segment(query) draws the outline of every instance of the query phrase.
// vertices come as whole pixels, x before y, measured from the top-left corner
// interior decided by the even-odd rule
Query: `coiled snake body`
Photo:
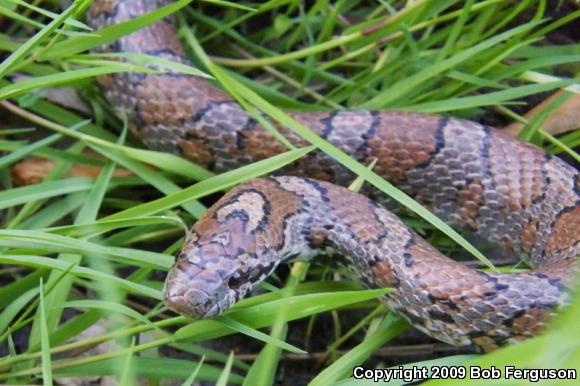
[[[578,260],[580,233],[580,179],[577,171],[561,160],[485,126],[465,120],[403,112],[362,111],[290,112],[293,117],[362,163],[377,158],[375,171],[394,183],[446,221],[501,245],[512,253],[525,255],[535,270],[518,274],[491,274],[469,268],[446,257],[405,226],[396,216],[366,197],[321,180],[344,185],[352,180],[352,175],[323,154],[315,153],[295,163],[287,172],[317,178],[275,177],[250,181],[229,192],[196,223],[167,278],[164,293],[168,308],[196,318],[218,315],[253,288],[287,258],[330,250],[346,256],[346,266],[371,287],[391,287],[395,290],[384,297],[387,304],[416,327],[437,339],[456,345],[474,345],[487,350],[536,334],[565,299]],[[113,104],[129,113],[135,131],[150,148],[174,152],[219,173],[285,151],[285,147],[229,97],[202,78],[173,73],[161,75],[122,73],[103,77],[100,81]],[[102,48],[108,52],[138,52],[188,64],[171,20],[163,20]],[[119,23],[151,11],[168,1],[142,0],[109,1],[96,0],[88,15],[96,28]],[[307,143],[284,128],[278,128],[295,146]]]

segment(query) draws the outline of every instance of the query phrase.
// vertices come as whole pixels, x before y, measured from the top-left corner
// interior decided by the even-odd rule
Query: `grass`
[[[371,360],[374,352],[407,329],[406,323],[386,310],[376,299],[387,290],[363,290],[355,283],[329,281],[329,271],[298,262],[293,265],[285,283],[278,279],[264,285],[265,293],[243,300],[223,317],[193,322],[165,311],[160,300],[163,275],[181,245],[186,227],[206,211],[203,198],[254,177],[269,173],[318,148],[416,212],[404,219],[446,252],[456,251],[459,245],[485,261],[484,257],[451,229],[370,170],[347,156],[283,113],[285,109],[389,108],[451,114],[476,120],[522,121],[527,125],[521,137],[555,154],[563,153],[577,161],[578,133],[555,138],[541,128],[545,113],[528,122],[521,115],[524,98],[559,89],[578,94],[580,44],[546,45],[545,34],[579,21],[580,9],[552,19],[547,12],[561,2],[484,0],[420,0],[412,2],[314,1],[306,8],[301,2],[272,0],[259,3],[215,1],[177,1],[146,16],[100,31],[90,31],[82,21],[88,1],[76,0],[67,10],[41,9],[17,0],[0,1],[5,20],[0,45],[5,60],[0,64],[0,106],[14,124],[0,130],[0,180],[8,188],[0,192],[0,207],[4,212],[0,243],[0,346],[6,355],[0,359],[0,384],[47,384],[62,376],[112,375],[128,386],[143,377],[154,385],[167,378],[178,378],[188,385],[195,379],[224,384],[273,385],[286,353],[301,355],[307,345],[287,342],[295,320],[307,320],[307,338],[324,314],[332,315],[335,344],[329,341],[325,354],[329,361],[310,374],[310,385],[365,384],[352,378],[351,368]],[[125,55],[127,62],[117,62],[86,51],[173,13],[177,13],[181,37],[198,68],[174,65],[175,70],[212,77],[252,113],[263,112],[298,133],[312,144],[218,176],[178,157],[142,148],[113,114],[92,80],[95,76],[120,71],[153,71],[143,66],[156,59],[140,55]],[[580,295],[577,290],[570,305],[543,335],[489,354],[443,356],[405,366],[461,365],[580,368],[580,342],[577,331]],[[55,160],[55,168],[42,184],[12,187],[8,167],[33,154]],[[242,333],[263,346],[251,362],[202,347],[202,341]],[[39,91],[62,85],[73,86],[94,111],[89,117],[46,100]],[[96,164],[103,167],[98,178],[65,178],[66,169],[75,164]],[[113,350],[81,357],[61,355],[69,351],[89,348],[103,342],[114,342]],[[367,315],[351,328],[342,326],[340,316],[353,309],[365,309]],[[172,359],[160,355],[162,347],[196,355],[199,360]],[[104,333],[71,341],[87,328],[105,319]],[[126,179],[112,175],[116,167],[128,168],[136,175]],[[89,148],[103,155],[108,161],[95,161],[81,152]],[[49,133],[40,137],[14,137],[31,130]],[[25,81],[12,82],[14,73],[29,75]],[[562,96],[547,108],[553,110],[567,99]]]

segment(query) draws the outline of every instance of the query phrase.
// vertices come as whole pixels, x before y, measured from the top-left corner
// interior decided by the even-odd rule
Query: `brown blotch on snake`
[[[524,256],[536,270],[518,274],[492,274],[474,270],[441,254],[406,226],[395,215],[363,196],[327,182],[297,177],[279,177],[249,181],[227,194],[194,226],[166,281],[164,293],[168,308],[195,318],[214,316],[226,310],[272,272],[280,262],[299,255],[310,257],[321,252],[345,255],[346,266],[370,287],[394,287],[383,300],[417,328],[436,338],[454,345],[474,345],[487,350],[537,334],[548,319],[566,300],[567,290],[577,269],[580,240],[580,194],[578,171],[557,158],[548,156],[541,150],[477,123],[464,120],[406,112],[361,110],[325,112],[289,112],[293,117],[342,150],[365,164],[377,158],[375,171],[398,186],[450,224],[498,244],[511,253]],[[179,154],[219,173],[283,152],[284,147],[226,94],[204,79],[175,73],[153,74],[120,73],[100,79],[107,96],[115,106],[128,113],[133,131],[150,147]],[[171,19],[167,19],[100,49],[106,52],[140,52],[188,64]],[[95,28],[120,23],[151,11],[169,1],[141,0],[110,1],[96,0],[88,16]],[[308,176],[346,186],[354,176],[320,152],[307,156],[285,169],[287,174]],[[297,147],[306,142],[281,126],[280,131]]]

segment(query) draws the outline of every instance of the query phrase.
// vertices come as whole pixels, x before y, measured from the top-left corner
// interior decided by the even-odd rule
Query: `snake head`
[[[166,279],[164,290],[165,303],[168,308],[181,314],[197,319],[210,317],[220,314],[231,306],[267,276],[278,263],[264,264],[263,256],[257,249],[259,236],[248,225],[250,218],[241,210],[222,217],[211,210],[193,228]]]

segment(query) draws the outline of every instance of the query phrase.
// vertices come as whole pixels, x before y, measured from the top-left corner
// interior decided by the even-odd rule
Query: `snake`
[[[456,346],[471,346],[484,352],[537,335],[566,302],[578,270],[580,231],[580,178],[576,168],[538,148],[485,125],[453,117],[387,110],[339,110],[331,111],[287,111],[290,116],[362,164],[377,160],[373,170],[452,226],[500,246],[505,251],[526,261],[530,270],[501,273],[471,268],[442,254],[377,201],[343,187],[353,180],[353,174],[321,151],[309,153],[283,170],[284,174],[250,180],[227,192],[194,224],[164,283],[164,302],[169,309],[195,319],[218,316],[254,289],[281,263],[297,257],[308,259],[320,253],[336,257],[336,262],[358,277],[369,288],[392,288],[380,300],[416,328],[434,338]],[[168,69],[157,73],[123,72],[101,76],[98,81],[111,104],[128,117],[132,131],[151,149],[176,154],[219,174],[287,151],[287,147],[228,95],[207,79]],[[186,65],[191,64],[179,40],[174,18],[167,17],[96,49],[103,53],[139,53]],[[134,19],[171,3],[163,0],[95,0],[88,12],[89,23],[97,30]],[[310,143],[275,121],[272,125],[296,147]]]

